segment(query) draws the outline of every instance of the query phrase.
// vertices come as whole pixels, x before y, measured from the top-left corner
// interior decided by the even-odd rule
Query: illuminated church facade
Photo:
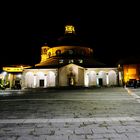
[[[64,36],[58,39],[58,43],[53,47],[49,47],[48,45],[45,45],[41,47],[41,62],[32,67],[26,68],[23,70],[21,80],[21,84],[22,88],[39,88],[60,87],[74,86],[78,87],[78,86],[82,87],[103,86],[116,86],[120,84],[121,84],[122,80],[117,67],[108,67],[104,64],[95,60],[93,57],[93,49],[84,45],[79,39],[76,35],[74,26],[70,25],[66,25],[65,28],[65,32]]]

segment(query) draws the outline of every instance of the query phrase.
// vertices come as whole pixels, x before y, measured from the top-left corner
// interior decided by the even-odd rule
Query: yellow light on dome
[[[66,25],[65,28],[65,33],[75,33],[75,31],[74,26],[70,25]]]

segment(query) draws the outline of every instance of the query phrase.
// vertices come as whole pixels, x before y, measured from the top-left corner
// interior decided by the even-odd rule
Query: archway
[[[102,86],[107,85],[106,78],[106,72],[105,71],[101,71],[99,72],[98,81],[99,85]]]
[[[29,88],[33,88],[34,86],[34,74],[31,72],[27,72],[25,76],[25,87]]]
[[[88,74],[89,82],[89,86],[93,86],[97,85],[96,78],[96,72],[94,71],[90,71]]]
[[[114,70],[110,70],[112,71],[109,71],[108,76],[109,81],[109,85],[116,85],[117,83],[117,75],[115,71]]]
[[[37,72],[36,75],[36,87],[44,87],[45,85],[45,77],[43,72]]]
[[[56,77],[54,72],[50,71],[49,73],[48,71],[47,78],[47,82],[48,80],[47,86],[50,87],[54,87],[56,84]]]
[[[75,84],[75,74],[72,72],[71,72],[67,75],[68,79],[68,85],[70,86],[74,86]]]

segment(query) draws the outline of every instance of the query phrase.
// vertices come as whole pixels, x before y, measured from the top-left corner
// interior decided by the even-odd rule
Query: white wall
[[[99,78],[101,78],[103,83],[103,86],[110,86],[119,84],[117,82],[117,68],[87,68],[85,71],[85,77],[84,75],[85,81],[84,79],[85,83],[84,84],[86,87],[99,85]]]
[[[57,78],[56,77],[57,73],[56,69],[51,70],[53,69],[28,69],[30,70],[25,70],[23,73],[24,78],[22,79],[23,83],[22,86],[24,86],[24,88],[36,88],[40,87],[40,80],[44,80],[44,88],[47,87],[49,87],[56,86],[56,82]]]

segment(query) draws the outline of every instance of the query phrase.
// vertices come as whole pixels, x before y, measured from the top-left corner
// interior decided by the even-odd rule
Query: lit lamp
[[[106,80],[108,86],[109,84],[109,76],[107,72],[106,74]]]
[[[47,74],[44,74],[45,78],[45,83],[44,84],[46,88],[47,86]]]
[[[36,74],[34,74],[34,86],[35,88],[37,83],[36,82]]]
[[[2,74],[3,76],[3,84],[6,84],[6,78],[7,72],[4,71]]]

